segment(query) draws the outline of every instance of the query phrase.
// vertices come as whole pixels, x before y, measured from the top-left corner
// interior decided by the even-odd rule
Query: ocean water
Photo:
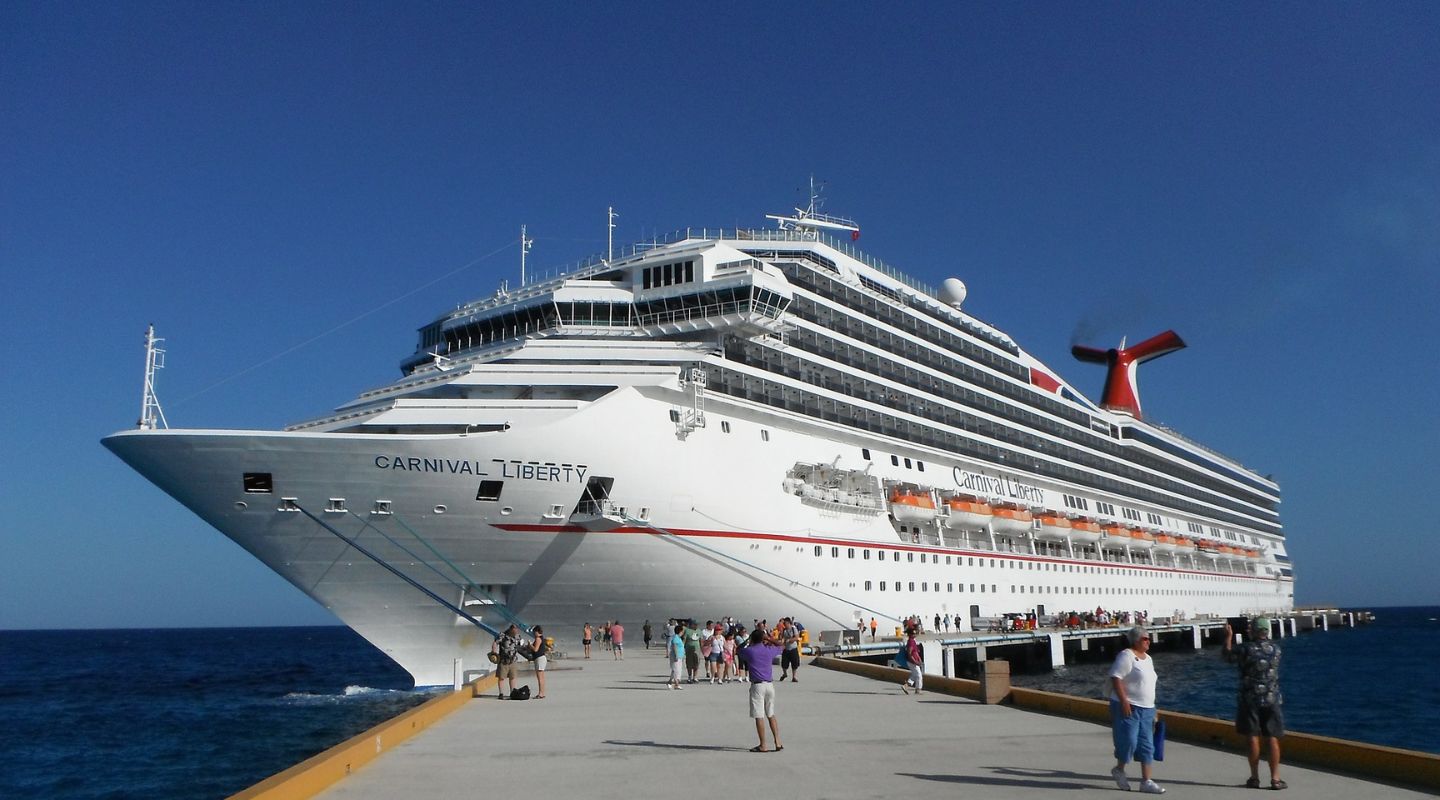
[[[213,800],[226,797],[434,696],[409,689],[409,676],[356,634],[343,627],[312,628],[65,631],[0,631],[0,789],[0,798],[90,799],[95,798],[167,798]],[[1283,641],[1282,683],[1289,726],[1296,730],[1440,753],[1440,686],[1428,676],[1440,657],[1440,608],[1379,608],[1373,626],[1314,633]],[[1160,707],[1229,719],[1234,712],[1234,672],[1215,649],[1156,651]],[[1075,664],[1051,673],[1014,676],[1017,684],[1094,697],[1109,663]]]
[[[347,627],[302,628],[57,631],[0,631],[0,754],[0,798],[167,798],[222,799],[428,699],[433,694],[409,690],[410,676]]]
[[[1278,640],[1283,652],[1280,675],[1287,729],[1440,754],[1440,683],[1431,678],[1440,658],[1440,607],[1375,608],[1376,622],[1354,628],[1335,628]],[[1158,676],[1156,707],[1232,720],[1235,712],[1236,668],[1223,660],[1219,646],[1196,651],[1191,648],[1152,651]],[[1110,666],[1108,661],[1076,664],[1051,672],[1012,676],[1015,685],[1096,698]]]

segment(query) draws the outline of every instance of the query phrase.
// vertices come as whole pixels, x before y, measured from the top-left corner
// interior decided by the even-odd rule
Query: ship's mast
[[[157,346],[165,340],[156,337],[153,324],[147,327],[145,339],[146,351],[146,360],[142,398],[142,410],[137,424],[139,429],[154,430],[158,421],[161,426],[169,428],[155,391],[155,374],[157,370],[163,368],[165,351]]]
[[[616,226],[614,221],[619,215],[614,210],[612,205],[607,212],[608,216],[607,229],[607,263],[613,260],[613,233]]]
[[[520,265],[520,284],[522,289],[526,282],[525,270],[526,260],[526,256],[530,250],[533,243],[533,239],[527,237],[526,230],[526,226],[522,224],[521,228],[520,247],[521,264]]]

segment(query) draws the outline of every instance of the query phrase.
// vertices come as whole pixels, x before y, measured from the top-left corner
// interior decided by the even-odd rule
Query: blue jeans
[[[1156,708],[1144,708],[1131,704],[1131,717],[1124,718],[1120,702],[1111,699],[1110,706],[1115,754],[1118,763],[1124,764],[1134,760],[1144,764],[1152,764],[1154,752],[1153,741]]]

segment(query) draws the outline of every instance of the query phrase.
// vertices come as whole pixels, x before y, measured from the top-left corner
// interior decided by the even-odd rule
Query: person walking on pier
[[[790,682],[797,682],[800,663],[800,633],[795,623],[789,618],[781,619],[780,640],[782,644],[780,681],[785,681],[788,671]]]
[[[774,659],[782,652],[781,644],[767,636],[763,628],[756,628],[751,634],[748,646],[738,656],[745,664],[750,674],[749,701],[750,716],[754,719],[759,743],[751,752],[761,753],[769,751],[766,746],[766,727],[767,721],[775,751],[783,750],[775,708],[775,690],[772,681],[772,668]]]
[[[906,663],[909,669],[910,676],[907,682],[901,686],[902,692],[908,695],[907,685],[912,685],[917,695],[922,694],[923,684],[923,648],[916,639],[916,630],[913,626],[907,630],[907,639],[903,646]]]
[[[670,666],[670,675],[669,688],[673,690],[681,689],[682,668],[685,648],[683,636],[683,627],[678,622],[671,630],[666,646],[667,656]]]
[[[643,623],[642,630],[643,639],[646,650],[650,649],[652,641],[653,633],[652,625],[648,619]]]
[[[1154,756],[1155,694],[1157,679],[1153,658],[1148,655],[1151,637],[1145,628],[1136,626],[1127,633],[1129,647],[1117,654],[1109,674],[1111,689],[1109,706],[1111,716],[1116,765],[1110,772],[1120,790],[1129,791],[1130,785],[1125,766],[1133,759],[1140,762],[1142,781],[1140,787],[1141,793],[1162,794],[1166,791],[1152,779],[1152,764]]]
[[[1254,621],[1250,629],[1251,639],[1238,645],[1234,645],[1234,631],[1228,623],[1225,627],[1225,640],[1223,654],[1227,661],[1238,664],[1239,676],[1236,722],[1236,732],[1248,738],[1248,759],[1250,776],[1245,784],[1247,788],[1260,789],[1259,766],[1261,751],[1261,738],[1265,739],[1271,789],[1282,790],[1289,787],[1280,777],[1281,739],[1284,734],[1282,702],[1278,678],[1281,649],[1270,638],[1271,621],[1265,617]]]
[[[588,622],[584,624],[582,631],[582,642],[585,659],[590,659],[593,639],[593,628]]]
[[[623,652],[624,636],[624,628],[618,620],[610,624],[609,633],[613,650],[614,660],[624,660]]]
[[[878,626],[876,618],[872,615],[869,625],[872,643],[876,638],[876,634]]]

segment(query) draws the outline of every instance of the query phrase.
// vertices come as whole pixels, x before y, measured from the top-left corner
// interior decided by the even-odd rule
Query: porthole
[[[248,504],[243,501],[237,501],[234,505],[237,510],[245,510]]]
[[[441,504],[434,507],[434,514],[442,514],[446,513],[447,509],[446,505]]]
[[[513,512],[513,507],[506,506],[501,508],[500,513],[503,515],[511,515]]]

